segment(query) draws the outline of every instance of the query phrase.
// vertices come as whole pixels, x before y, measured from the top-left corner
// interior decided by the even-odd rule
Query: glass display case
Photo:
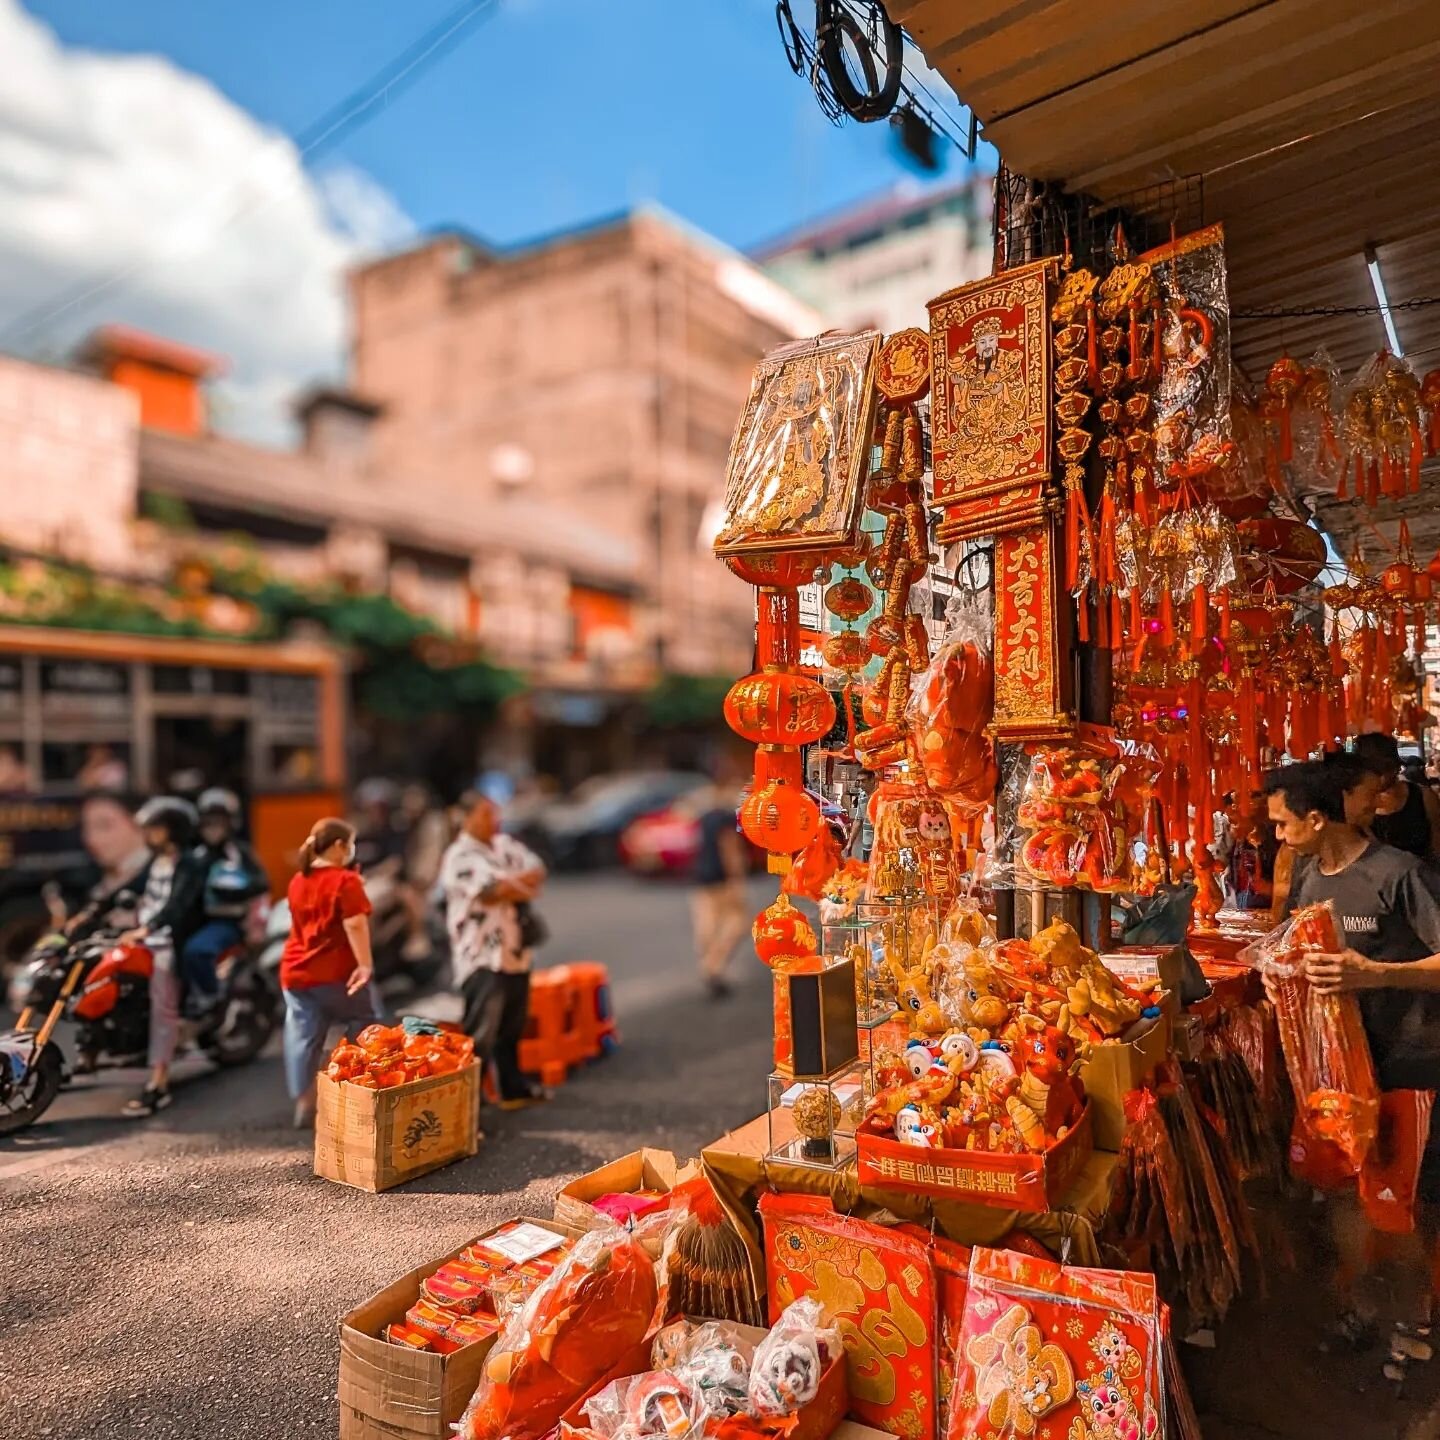
[[[855,1133],[863,1118],[866,1100],[863,1067],[857,1063],[840,1068],[833,1076],[821,1079],[798,1081],[777,1071],[769,1076],[769,1140],[767,1159],[827,1170],[839,1169],[852,1161],[856,1153]]]

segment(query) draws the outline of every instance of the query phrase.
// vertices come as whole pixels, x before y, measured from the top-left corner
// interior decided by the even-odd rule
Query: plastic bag
[[[928,786],[939,795],[971,812],[992,802],[996,783],[994,748],[987,732],[994,712],[994,678],[991,621],[970,591],[956,595],[947,614],[948,629],[927,669],[915,678],[907,714],[915,749]]]
[[[585,1403],[584,1412],[594,1433],[610,1440],[682,1440],[704,1429],[709,1413],[697,1389],[684,1378],[671,1371],[660,1370],[614,1381]]]
[[[823,1326],[823,1309],[819,1302],[807,1297],[792,1302],[756,1349],[750,1375],[748,1394],[750,1414],[761,1419],[783,1418],[795,1414],[816,1398],[825,1369],[842,1353],[839,1332]]]
[[[640,1237],[641,1231],[627,1233],[611,1227],[583,1235],[563,1262],[511,1319],[488,1357],[478,1387],[457,1428],[461,1440],[536,1440],[555,1428],[566,1409],[652,1333],[659,1299],[654,1264]]]
[[[1280,926],[1240,953],[1262,973],[1274,1008],[1283,1052],[1297,1104],[1296,1122],[1304,1140],[1334,1147],[1346,1176],[1358,1174],[1378,1130],[1380,1092],[1358,1002],[1352,994],[1324,995],[1315,992],[1304,974],[1308,954],[1336,953],[1343,949],[1333,908],[1328,902],[1299,909]]]
[[[670,1370],[697,1390],[709,1414],[719,1416],[735,1414],[745,1409],[755,1346],[728,1323],[711,1321],[698,1324],[679,1319],[657,1334],[652,1351],[652,1361],[658,1369]]]
[[[956,869],[949,814],[939,796],[926,786],[902,780],[885,780],[877,787],[870,804],[875,839],[870,857],[866,894],[867,901],[927,897],[947,908],[958,893],[959,879]]]
[[[1165,1412],[1161,1308],[1153,1276],[1073,1267],[1015,1252],[977,1248],[973,1251],[958,1344],[947,1440],[990,1440],[994,1437],[1071,1436],[1078,1440],[1150,1440],[1159,1433]]]

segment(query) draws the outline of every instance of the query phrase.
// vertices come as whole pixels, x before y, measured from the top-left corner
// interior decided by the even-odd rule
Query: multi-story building
[[[958,185],[923,191],[899,188],[783,235],[752,252],[752,258],[773,278],[839,327],[850,328],[876,327],[887,333],[928,323],[926,303],[942,292],[990,273],[993,176],[977,172]]]
[[[17,500],[0,521],[0,539],[146,577],[164,572],[177,547],[244,534],[274,570],[293,579],[341,578],[427,614],[530,682],[487,741],[491,761],[534,764],[567,780],[635,758],[636,697],[663,676],[741,673],[752,655],[753,593],[714,562],[708,549],[731,433],[757,358],[779,342],[823,328],[821,320],[744,259],[660,213],[638,212],[506,253],[449,233],[353,274],[353,388],[316,388],[301,399],[302,445],[286,452],[216,434],[208,422],[204,385],[221,360],[120,326],[99,331],[80,356],[88,374],[0,360],[0,470]],[[181,538],[145,518],[179,501],[190,527]]]
[[[354,384],[380,405],[373,436],[374,463],[404,495],[427,496],[438,514],[481,518],[486,536],[474,549],[484,644],[497,659],[540,669],[557,683],[594,686],[631,673],[716,674],[743,669],[750,656],[751,595],[710,558],[705,526],[720,493],[731,434],[757,358],[781,341],[822,328],[820,320],[747,262],[658,212],[642,211],[502,254],[462,235],[445,235],[364,268],[353,277]]]

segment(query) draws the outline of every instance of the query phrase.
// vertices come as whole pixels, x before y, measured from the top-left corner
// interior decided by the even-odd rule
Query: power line
[[[488,16],[500,0],[467,0],[386,63],[354,91],[300,131],[294,138],[300,162],[326,151],[342,142],[413,85],[461,42],[472,23]],[[101,276],[82,281],[12,320],[4,331],[6,340],[23,341],[69,311],[118,287],[156,262],[150,256]],[[241,205],[222,222],[217,236],[253,208],[253,201]]]

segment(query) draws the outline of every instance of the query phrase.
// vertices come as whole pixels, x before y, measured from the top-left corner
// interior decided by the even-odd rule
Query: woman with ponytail
[[[315,1080],[331,1028],[343,1025],[350,1034],[381,1017],[374,985],[369,920],[371,906],[359,875],[353,868],[356,831],[345,821],[329,817],[316,823],[300,849],[300,871],[291,880],[288,891],[292,927],[281,959],[280,978],[286,1004],[284,1051],[287,1085],[294,1102],[297,1129],[314,1121]]]

